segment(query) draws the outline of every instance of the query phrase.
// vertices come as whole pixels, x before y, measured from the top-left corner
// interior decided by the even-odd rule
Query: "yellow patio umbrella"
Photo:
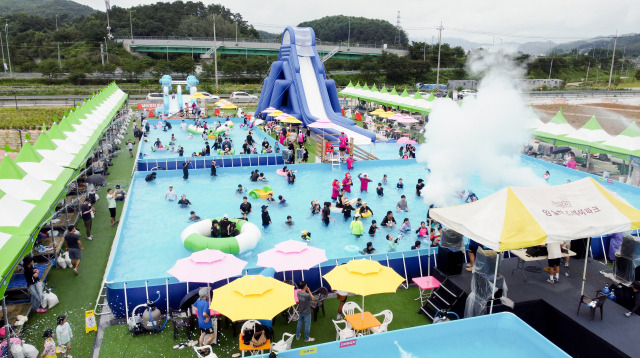
[[[254,319],[259,320],[270,320],[281,312],[295,304],[294,295],[294,287],[277,280],[273,278],[260,275],[246,275],[224,286],[213,291],[212,296],[212,302],[209,308],[219,312],[233,321]]]
[[[328,273],[323,276],[330,285],[333,290],[337,290],[349,292],[362,296],[362,307],[364,311],[364,296],[383,293],[389,293],[396,292],[398,287],[405,279],[389,267],[384,266],[376,261],[363,259],[361,260],[353,260],[344,265],[337,266]]]
[[[216,106],[225,105],[223,104],[229,103],[229,101],[224,99],[221,99],[216,102],[215,103]]]
[[[225,104],[221,106],[220,105],[220,109],[226,110],[227,109],[237,109],[237,105],[236,107],[233,103],[230,102]]]
[[[284,123],[299,124],[303,122],[299,120],[292,116],[289,116],[279,121],[282,123]]]
[[[195,99],[204,99],[208,97],[206,96],[201,93],[195,93],[192,95],[190,95],[190,98]]]
[[[384,109],[378,108],[377,109],[369,113],[372,114],[377,115],[385,113]]]
[[[279,110],[276,110],[276,111],[269,113],[268,116],[275,117],[279,116],[285,113]]]
[[[396,113],[394,113],[390,111],[386,112],[385,112],[378,115],[379,117],[384,118],[388,118],[394,115]]]

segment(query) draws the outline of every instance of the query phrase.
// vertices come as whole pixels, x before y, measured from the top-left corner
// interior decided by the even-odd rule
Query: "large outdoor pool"
[[[186,131],[181,131],[180,126],[183,120],[168,120],[173,129],[165,131],[160,127],[154,129],[153,125],[158,124],[158,120],[154,119],[149,119],[150,131],[148,135],[148,142],[143,142],[139,152],[143,154],[144,159],[155,159],[178,158],[178,152],[171,152],[169,144],[172,134],[175,135],[175,148],[181,145],[184,149],[184,157],[190,157],[192,153],[200,153],[205,146],[205,141],[208,141],[212,148],[214,139],[203,139],[201,135],[192,134]],[[228,137],[231,141],[236,154],[240,154],[242,150],[242,146],[248,134],[248,127],[241,126],[243,120],[239,118],[229,118],[235,124]],[[258,128],[254,126],[252,136],[256,144],[256,148],[260,154],[262,140],[266,138],[273,148],[276,142],[274,139]],[[214,126],[217,121],[224,123],[226,119],[222,118],[207,118],[203,120],[210,126]],[[169,148],[168,150],[160,150],[152,151],[152,147],[158,138],[165,147]],[[194,124],[194,120],[186,118],[185,123],[188,125]],[[211,156],[218,156],[211,147]]]
[[[334,168],[329,164],[309,164],[289,166],[297,170],[297,183],[288,186],[285,178],[276,174],[274,166],[260,167],[220,168],[217,177],[210,177],[208,169],[191,170],[189,180],[182,179],[182,171],[159,171],[156,181],[147,182],[143,179],[148,172],[135,172],[117,241],[107,277],[108,282],[139,282],[169,278],[170,282],[177,282],[165,272],[178,260],[192,254],[182,246],[180,234],[189,223],[189,213],[192,209],[202,218],[220,217],[226,213],[231,217],[240,216],[239,206],[243,197],[235,193],[238,183],[250,190],[270,185],[273,189],[275,198],[282,194],[289,206],[269,205],[269,211],[273,224],[263,230],[261,225],[260,206],[267,203],[265,199],[249,199],[254,208],[248,219],[262,229],[262,238],[255,250],[239,255],[249,262],[248,268],[256,267],[257,254],[272,248],[275,244],[288,239],[300,240],[301,229],[312,232],[312,245],[325,249],[328,258],[357,257],[368,241],[372,241],[379,254],[390,251],[385,236],[391,233],[395,238],[399,233],[398,228],[404,218],[409,218],[414,231],[426,216],[427,208],[415,191],[416,179],[425,177],[425,164],[409,160],[383,160],[376,161],[357,162],[352,174],[355,184],[349,198],[359,197],[368,203],[374,213],[373,217],[363,219],[365,230],[369,228],[372,219],[376,219],[379,225],[387,210],[392,210],[398,224],[395,229],[380,229],[373,239],[367,235],[358,238],[351,234],[349,227],[351,220],[344,220],[341,213],[331,213],[336,221],[327,226],[322,225],[319,215],[311,215],[310,202],[317,199],[321,202],[330,201],[332,180],[344,178],[346,167]],[[587,174],[524,156],[521,160],[536,173],[551,172],[550,184],[555,185],[584,178]],[[614,182],[600,181],[605,186],[615,191],[636,207],[640,207],[640,192],[638,188]],[[173,185],[178,194],[185,194],[193,204],[190,208],[180,208],[176,202],[165,201],[164,197],[169,185]],[[481,198],[501,189],[481,185],[477,177],[470,187]],[[357,176],[361,172],[367,172],[372,179],[368,192],[360,193]],[[417,236],[413,231],[404,235],[396,251],[409,250]],[[249,172],[256,168],[264,172],[269,183],[257,183],[249,181]],[[410,212],[398,213],[395,207],[402,194],[406,195]],[[388,184],[384,186],[384,197],[376,195],[375,187],[384,174],[388,174]],[[399,177],[404,180],[405,190],[396,190]],[[295,224],[291,227],[285,224],[287,215],[291,215]]]

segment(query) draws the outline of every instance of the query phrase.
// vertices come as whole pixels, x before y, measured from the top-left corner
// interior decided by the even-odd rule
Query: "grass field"
[[[85,248],[79,269],[79,275],[75,276],[71,269],[62,269],[52,268],[48,276],[48,285],[55,286],[54,291],[60,300],[60,304],[43,314],[32,314],[21,334],[26,342],[35,345],[40,351],[43,345],[42,332],[47,329],[55,329],[56,317],[63,314],[67,315],[74,334],[71,352],[74,357],[91,357],[96,332],[85,333],[84,326],[84,314],[86,310],[93,310],[100,287],[108,259],[116,228],[109,225],[109,215],[106,199],[100,199],[95,206],[97,214],[93,221],[92,233],[94,237],[94,241],[86,241],[82,235],[82,243]],[[114,164],[110,169],[111,174],[107,178],[108,187],[114,187],[116,183],[125,186],[130,183],[132,166],[134,161],[124,149],[118,157],[113,159]],[[106,188],[104,187],[98,191],[99,197],[104,198],[106,194]],[[84,224],[79,220],[78,229],[84,234]],[[118,203],[117,215],[121,215],[122,203]],[[123,141],[124,142],[133,136],[128,134]]]
[[[0,108],[0,129],[34,129],[41,128],[44,123],[48,128],[53,122],[54,118],[61,119],[64,115],[65,111],[69,112],[69,108],[65,107],[48,107],[44,108],[34,107],[21,107],[17,110],[12,107]]]

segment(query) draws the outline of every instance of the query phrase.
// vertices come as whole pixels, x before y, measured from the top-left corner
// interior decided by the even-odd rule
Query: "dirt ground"
[[[613,135],[616,135],[623,131],[632,121],[640,118],[640,106],[617,103],[604,99],[599,103],[575,104],[564,103],[542,104],[535,104],[534,108],[544,122],[549,121],[560,110],[562,110],[563,115],[572,126],[579,128],[587,122],[594,113],[604,130]]]

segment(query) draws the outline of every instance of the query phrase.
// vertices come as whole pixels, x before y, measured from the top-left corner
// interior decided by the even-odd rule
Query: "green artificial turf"
[[[91,357],[96,332],[85,333],[84,322],[84,315],[86,310],[93,310],[100,288],[113,241],[116,231],[116,227],[110,227],[109,213],[105,197],[107,188],[114,188],[117,183],[124,187],[131,183],[131,175],[134,159],[130,157],[125,144],[129,139],[133,139],[132,131],[128,131],[127,135],[122,142],[121,149],[117,158],[113,158],[113,166],[109,167],[110,174],[107,178],[107,186],[99,189],[98,194],[100,198],[95,206],[97,212],[93,222],[92,229],[93,241],[86,241],[83,220],[78,221],[77,226],[82,234],[81,239],[85,249],[82,253],[82,258],[79,268],[79,276],[75,275],[72,269],[51,268],[47,280],[47,286],[54,286],[53,292],[59,297],[60,304],[43,314],[31,314],[21,333],[26,342],[35,345],[41,352],[43,345],[42,333],[47,329],[55,329],[57,316],[65,314],[75,336],[71,342],[71,354],[75,357]],[[120,216],[123,203],[117,202],[117,216]]]
[[[164,330],[159,333],[132,336],[126,325],[113,326],[106,329],[100,352],[100,357],[194,357],[193,348],[186,347],[182,350],[173,350],[173,346],[187,341],[186,329],[181,329],[177,340],[173,340],[173,328],[170,322]],[[394,294],[384,294],[365,297],[365,310],[375,314],[389,308],[393,313],[393,320],[389,327],[389,331],[431,323],[423,314],[418,315],[419,301],[415,300],[418,296],[418,288],[411,288],[407,290],[401,288]],[[317,340],[312,344],[319,344],[335,340],[336,332],[332,320],[336,318],[337,308],[338,303],[336,299],[327,299],[325,303],[326,318],[320,310],[317,322],[312,319],[310,336]],[[238,353],[238,336],[232,336],[232,328],[225,328],[221,323],[219,333],[219,344],[214,347],[214,352],[220,357],[230,357],[233,353]],[[275,334],[275,341],[281,340],[283,332],[295,334],[296,322],[286,324],[283,316],[279,315],[275,320],[274,330]],[[297,348],[307,345],[302,339],[298,340],[294,339],[292,347]],[[362,300],[360,296],[351,296],[348,300],[362,305]],[[196,327],[192,339],[199,337],[199,331]]]

